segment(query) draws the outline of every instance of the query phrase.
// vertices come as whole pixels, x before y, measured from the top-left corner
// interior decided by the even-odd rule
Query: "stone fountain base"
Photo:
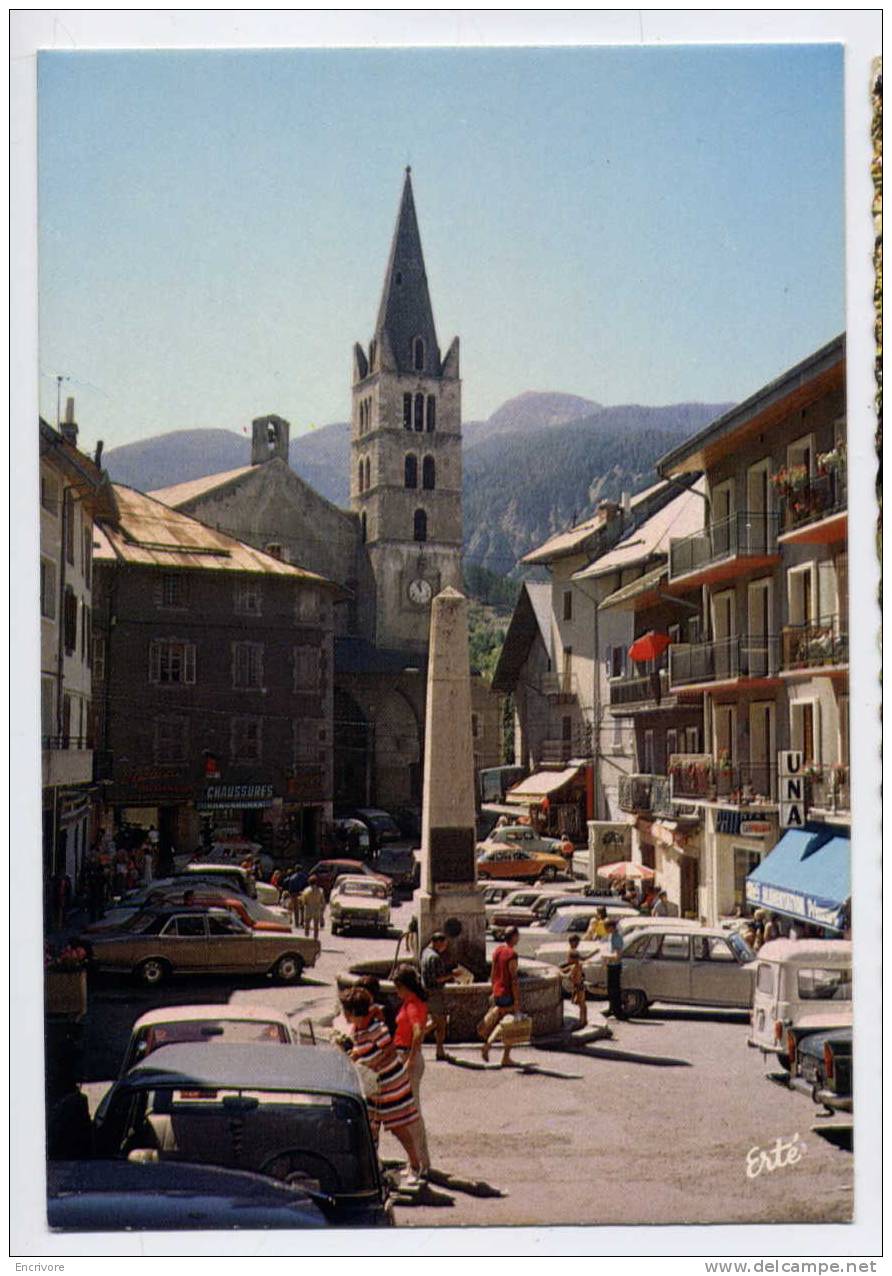
[[[544,963],[521,959],[518,965],[522,1011],[532,1018],[532,1038],[559,1034],[563,1027],[563,1008],[560,972]],[[477,1042],[476,1026],[490,1006],[490,987],[485,983],[449,984],[444,987],[448,1017],[447,1043]],[[385,994],[395,995],[389,976],[393,965],[390,959],[374,959],[357,963],[337,976],[337,987],[339,996],[353,986],[359,976],[369,974],[377,976]]]

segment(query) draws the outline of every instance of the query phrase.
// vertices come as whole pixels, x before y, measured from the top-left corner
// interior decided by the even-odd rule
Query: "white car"
[[[684,928],[663,919],[663,925],[631,934],[623,952],[621,986],[624,1013],[632,1016],[644,1014],[652,1002],[658,1002],[749,1009],[752,1002],[756,955],[740,935],[717,927]]]
[[[541,836],[529,825],[511,825],[494,828],[485,840],[477,844],[478,852],[489,849],[496,844],[500,844],[519,847],[531,852],[557,853],[561,843],[559,839]]]
[[[509,926],[525,926],[533,924],[536,920],[536,908],[542,899],[576,893],[575,883],[558,883],[547,886],[532,884],[523,886],[505,896],[500,902],[485,906],[487,929],[503,931]],[[580,883],[579,890],[584,890],[584,884]]]
[[[371,929],[385,934],[390,930],[391,908],[387,887],[373,878],[357,875],[346,875],[337,879],[332,889],[329,900],[331,932],[334,935],[347,930],[360,929]]]
[[[701,924],[698,920],[641,915],[619,919],[617,929],[625,942],[630,942],[634,934],[654,928],[671,926],[673,930],[700,930]],[[583,971],[586,989],[590,994],[606,994],[606,982],[605,959],[608,949],[606,940],[602,939],[588,945],[593,951],[583,958]]]
[[[520,957],[538,958],[539,949],[544,945],[563,939],[565,949],[570,933],[584,934],[590,922],[598,913],[602,905],[596,906],[568,906],[557,911],[546,926],[536,925],[520,928],[518,942],[515,950]],[[620,904],[606,908],[607,917],[619,918],[625,916],[634,916],[636,911],[629,906]]]
[[[788,1068],[791,1054],[802,1036],[825,1029],[850,1027],[852,1023],[852,944],[846,940],[780,939],[765,943],[757,954],[749,1045],[777,1057],[783,1067]]]

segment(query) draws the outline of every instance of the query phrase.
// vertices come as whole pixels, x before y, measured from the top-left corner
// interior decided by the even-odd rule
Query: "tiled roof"
[[[524,556],[521,561],[527,563],[543,563],[578,552],[582,552],[587,542],[605,525],[606,519],[603,511],[597,511],[594,515],[570,528],[554,535],[541,545]],[[631,499],[630,506],[632,511],[655,494],[664,484],[659,482],[639,492]]]
[[[704,526],[705,503],[703,497],[706,482],[701,478],[687,491],[680,494],[635,528],[607,552],[573,575],[574,580],[592,578],[638,563],[642,563],[658,555],[668,556],[670,539],[695,533]]]
[[[609,595],[600,602],[599,611],[615,607],[620,608],[644,594],[657,590],[668,579],[668,564],[664,563],[654,569],[647,572]]]
[[[172,509],[160,501],[126,486],[115,484],[113,490],[118,512],[117,521],[103,521],[94,529],[94,559],[98,561],[118,561],[132,565],[184,569],[221,570],[284,576],[338,590],[337,586],[320,575],[283,561],[207,526],[196,519]]]
[[[225,472],[221,472],[167,487],[150,491],[148,495],[168,506],[175,507],[186,503],[250,472],[256,467],[249,465]]]

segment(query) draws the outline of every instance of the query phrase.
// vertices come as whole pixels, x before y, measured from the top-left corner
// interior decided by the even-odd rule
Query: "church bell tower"
[[[432,597],[446,586],[462,589],[461,421],[458,337],[442,359],[436,336],[411,183],[411,169],[407,169],[375,330],[366,352],[359,343],[354,346],[351,441],[350,507],[357,513],[375,581],[376,646],[397,650],[419,650],[427,647]]]

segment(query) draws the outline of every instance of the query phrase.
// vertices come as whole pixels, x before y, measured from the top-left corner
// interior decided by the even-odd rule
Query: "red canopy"
[[[635,661],[644,661],[658,658],[671,643],[670,635],[660,632],[650,631],[635,640],[630,647],[628,653],[630,658]]]

